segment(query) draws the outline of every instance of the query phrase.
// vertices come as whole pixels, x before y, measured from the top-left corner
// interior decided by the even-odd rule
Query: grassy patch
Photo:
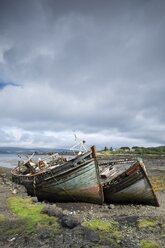
[[[162,224],[162,228],[165,229],[165,224]]]
[[[90,229],[94,231],[99,231],[100,237],[102,240],[104,239],[108,240],[111,244],[116,245],[122,240],[122,235],[119,230],[119,223],[115,221],[105,221],[97,219],[94,219],[90,221],[86,221],[82,223],[82,227],[83,226]]]
[[[101,151],[99,151],[99,153],[104,154],[126,154],[124,153],[131,154],[135,154],[135,155],[137,154],[149,156],[154,156],[152,155],[160,156],[165,154],[165,146],[159,147],[142,147],[134,146],[134,148],[133,146],[131,150],[129,147],[122,147],[119,149],[115,151],[111,151],[111,149],[107,147],[105,147],[105,149]]]
[[[6,221],[5,220],[5,216],[2,214],[0,214],[0,222]]]
[[[46,205],[42,204],[34,204],[31,200],[30,198],[24,198],[17,196],[12,197],[8,198],[8,203],[9,207],[14,214],[22,220],[23,220],[25,224],[25,228],[24,228],[26,232],[33,232],[43,228],[44,227],[48,228],[52,227],[55,231],[56,230],[59,228],[58,219],[54,217],[51,217],[45,214],[42,214],[41,211],[44,207]]]
[[[152,228],[156,227],[159,223],[159,222],[154,220],[140,219],[138,222],[139,229],[140,228]]]
[[[165,182],[164,184],[165,180],[165,176],[163,175],[161,176],[150,176],[150,180],[155,191],[165,191]]]
[[[141,240],[140,243],[141,247],[144,248],[161,248],[162,246],[158,243],[151,241],[145,240]]]
[[[118,224],[119,226],[118,222],[112,221],[110,222],[97,219],[94,219],[90,221],[86,221],[82,223],[83,226],[88,228],[92,230],[98,230],[108,232],[115,228],[115,229],[118,228]]]

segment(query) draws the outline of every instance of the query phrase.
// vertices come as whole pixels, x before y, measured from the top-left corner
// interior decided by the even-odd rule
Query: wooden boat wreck
[[[156,206],[159,206],[159,203],[154,191],[147,174],[145,166],[142,160],[130,161],[127,159],[125,160],[118,160],[107,163],[100,165],[100,175],[104,192],[104,196],[105,202],[118,203],[127,203],[144,204]]]
[[[44,165],[44,161],[34,162],[31,158],[26,161],[22,162],[20,161],[17,167],[12,170],[12,178],[13,182],[24,185],[26,187],[28,194],[33,196],[37,196],[39,200],[47,200],[53,202],[62,202],[79,201],[102,204],[104,200],[103,191],[100,181],[99,175],[99,171],[94,154],[94,147],[92,147],[92,150],[84,153],[75,157],[68,161],[59,161],[59,159],[52,159]]]

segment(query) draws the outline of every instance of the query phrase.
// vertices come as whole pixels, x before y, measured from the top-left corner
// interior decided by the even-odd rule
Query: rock
[[[63,214],[66,215],[70,215],[70,211],[67,210],[63,210]]]
[[[92,219],[94,214],[88,213],[87,213],[86,217],[89,221],[90,220]]]
[[[9,239],[9,242],[11,242],[15,240],[16,238],[17,237],[12,237],[14,238]]]
[[[61,218],[63,215],[62,209],[55,206],[51,206],[49,205],[45,207],[44,208],[42,211],[42,213],[46,214],[50,216],[55,216]]]
[[[12,192],[13,194],[17,194],[17,189],[15,187]]]
[[[104,209],[108,209],[110,207],[106,204],[103,205]]]
[[[1,173],[2,178],[3,177],[6,177],[7,176],[6,173]]]
[[[82,228],[82,230],[84,234],[84,238],[90,241],[91,242],[98,242],[100,239],[100,237],[98,233],[92,230],[84,228],[83,230]]]
[[[37,203],[38,202],[38,198],[36,197],[31,197],[32,201],[32,202]]]
[[[41,239],[43,241],[49,238],[50,238],[50,232],[49,231],[45,231],[41,233],[39,233],[40,240]]]
[[[110,209],[114,209],[115,207],[115,205],[113,204],[111,204],[107,207]]]
[[[110,245],[110,242],[107,240],[101,240],[100,243],[100,245],[106,247],[110,248],[114,248],[114,245]],[[116,247],[117,247],[117,246],[116,245]]]
[[[61,225],[64,227],[70,228],[71,229],[75,227],[76,227],[76,226],[81,224],[80,220],[79,220],[75,217],[71,216],[63,215],[60,221],[61,221]]]

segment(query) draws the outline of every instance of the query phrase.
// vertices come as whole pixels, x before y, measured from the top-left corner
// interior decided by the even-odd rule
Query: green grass
[[[88,228],[92,230],[97,230],[104,231],[108,232],[114,229],[115,227],[115,229],[118,228],[118,222],[113,221],[112,223],[112,221],[110,222],[97,219],[94,219],[90,221],[86,221],[82,223],[83,226]]]
[[[145,240],[141,240],[140,243],[141,247],[144,248],[161,248],[162,246],[158,243],[151,241]]]
[[[54,231],[55,230],[59,229],[58,219],[55,217],[51,217],[45,214],[42,214],[41,212],[45,205],[43,204],[34,204],[30,198],[23,198],[19,196],[16,196],[8,198],[8,205],[11,211],[25,223],[25,231],[28,232],[32,232],[36,231],[45,227],[48,228],[53,227]]]
[[[0,214],[0,222],[6,221],[5,220],[5,216],[2,214]]]
[[[129,151],[125,151],[121,150],[113,151],[108,150],[106,151],[98,151],[99,154],[108,156],[113,155],[120,155],[118,154],[122,155],[129,154],[135,154],[133,152]]]
[[[122,235],[119,230],[119,223],[115,221],[105,221],[98,219],[94,219],[90,221],[86,221],[82,223],[82,227],[83,226],[89,229],[94,231],[98,231],[102,240],[105,239],[109,241],[110,243],[114,245],[114,248],[122,239]]]
[[[124,154],[122,155],[127,154],[139,155],[154,156],[158,156],[165,155],[165,146],[161,147],[137,147],[129,150],[129,148],[124,150],[122,149],[120,149],[113,151],[107,148],[105,151],[105,149],[97,152],[99,152],[99,154],[106,155],[111,155],[115,154],[113,155]]]
[[[154,191],[165,191],[165,175],[163,175],[163,172],[161,176],[151,176],[149,177],[151,182],[154,189]]]
[[[159,223],[159,222],[154,220],[140,219],[138,222],[139,229],[140,228],[152,228],[156,227]]]

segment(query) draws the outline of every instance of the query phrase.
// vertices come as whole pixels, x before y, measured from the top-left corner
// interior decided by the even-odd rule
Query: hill
[[[44,153],[51,153],[56,152],[60,153],[63,152],[67,152],[70,150],[66,149],[62,149],[58,148],[60,149],[44,148],[30,148],[14,147],[0,147],[0,154],[30,154],[35,153],[39,154]]]

